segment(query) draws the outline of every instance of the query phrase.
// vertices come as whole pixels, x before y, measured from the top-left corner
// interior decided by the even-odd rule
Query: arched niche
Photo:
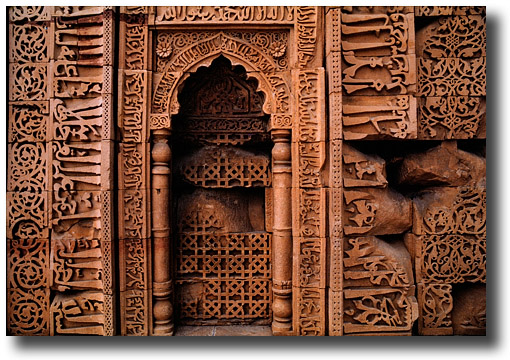
[[[271,122],[278,106],[275,98],[276,90],[271,90],[270,74],[265,73],[252,64],[227,51],[220,51],[200,57],[179,72],[166,71],[158,82],[153,99],[150,120],[153,162],[151,167],[152,181],[153,291],[154,335],[168,335],[173,333],[174,325],[174,296],[173,292],[175,277],[171,270],[172,248],[172,213],[171,209],[172,153],[170,135],[173,130],[174,124],[179,118],[179,91],[184,90],[186,80],[206,65],[211,66],[215,59],[221,56],[232,64],[233,68],[239,65],[245,70],[245,81],[257,84],[256,92],[264,94],[261,114],[271,115]],[[270,162],[273,166],[271,175],[273,187],[270,201],[275,205],[270,215],[273,228],[272,252],[279,252],[272,264],[272,295],[271,308],[273,333],[277,334],[290,332],[292,327],[292,278],[291,179],[290,124],[285,124],[283,128],[272,127],[270,123],[271,138],[274,145]],[[288,101],[286,110],[288,118],[292,114],[291,101]],[[283,83],[289,97],[288,86],[282,76],[279,86]]]

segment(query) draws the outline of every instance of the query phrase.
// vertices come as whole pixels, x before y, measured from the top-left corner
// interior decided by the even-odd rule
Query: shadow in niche
[[[235,324],[258,325],[271,325],[271,306],[270,233],[265,220],[265,190],[270,187],[271,150],[272,146],[267,128],[269,116],[263,112],[264,94],[257,91],[258,85],[257,80],[250,78],[242,66],[234,66],[225,56],[219,56],[207,67],[201,67],[187,78],[178,95],[180,111],[172,120],[173,127],[172,144],[173,162],[172,219],[175,267],[175,325],[231,325]]]

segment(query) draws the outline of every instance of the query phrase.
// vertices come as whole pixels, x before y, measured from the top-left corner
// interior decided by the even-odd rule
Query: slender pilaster
[[[174,328],[173,321],[173,309],[171,297],[172,288],[171,271],[171,239],[170,234],[171,224],[170,219],[171,157],[171,150],[168,143],[169,139],[170,131],[166,129],[153,130],[153,142],[152,157],[153,161],[152,172],[152,209],[153,261],[153,316],[154,322],[153,335],[168,336],[173,335]]]
[[[292,328],[292,247],[291,185],[292,178],[291,161],[290,130],[273,130],[272,135],[274,146],[272,151],[273,163],[273,183],[274,205],[273,239],[272,243],[273,263],[273,315],[272,330],[274,335],[289,335]]]

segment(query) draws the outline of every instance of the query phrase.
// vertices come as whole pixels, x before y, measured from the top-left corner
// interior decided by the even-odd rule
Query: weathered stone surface
[[[392,189],[363,188],[354,190],[344,190],[344,231],[345,235],[379,235],[403,233],[411,227],[412,223],[412,205],[411,201]]]
[[[444,142],[439,146],[431,149],[424,153],[414,154],[410,155],[405,158],[399,171],[399,183],[409,185],[422,187],[433,186],[456,186],[475,185],[481,182],[485,182],[486,164],[485,159],[471,153],[457,149],[456,142]]]
[[[306,336],[485,334],[485,285],[487,281],[485,140],[486,134],[486,46],[485,7],[431,6],[17,6],[8,8],[8,83],[6,231],[7,239],[7,330],[11,335],[248,336],[283,335]]]

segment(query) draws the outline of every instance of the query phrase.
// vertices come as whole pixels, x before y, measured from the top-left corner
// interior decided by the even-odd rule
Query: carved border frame
[[[273,333],[278,335],[324,335],[326,312],[326,186],[321,175],[326,157],[325,114],[325,82],[322,64],[323,40],[320,36],[324,7],[292,7],[293,21],[272,21],[236,22],[231,24],[185,21],[176,23],[158,22],[155,7],[123,7],[120,16],[138,17],[133,36],[139,44],[135,47],[122,35],[124,25],[126,36],[130,26],[121,23],[120,55],[128,58],[133,52],[137,54],[134,62],[120,61],[122,90],[119,96],[121,133],[130,135],[126,129],[136,130],[137,143],[152,149],[152,164],[146,151],[138,151],[143,156],[142,167],[147,169],[141,188],[145,189],[145,215],[152,213],[152,226],[145,226],[147,240],[144,264],[147,274],[143,280],[145,289],[150,289],[145,300],[144,328],[140,335],[172,335],[173,331],[172,279],[170,275],[170,253],[169,194],[171,154],[169,139],[171,132],[171,116],[178,113],[177,95],[186,78],[200,66],[208,66],[221,53],[235,65],[242,65],[250,76],[257,79],[260,89],[266,96],[264,111],[271,115],[270,130],[275,145],[273,151],[273,174],[274,204],[287,204],[281,209],[273,209],[273,254],[276,248],[285,255],[273,265]],[[203,56],[195,56],[184,66],[178,69],[172,68],[159,75],[152,67],[153,41],[154,31],[202,29],[217,31],[221,38],[224,29],[237,29],[241,28],[266,31],[288,29],[290,35],[288,48],[289,68],[284,72],[268,67],[261,67],[225,47]],[[124,113],[133,103],[127,100],[135,91],[140,101],[140,118],[127,122]],[[314,282],[300,283],[300,276],[310,270],[308,257],[310,247],[318,254],[319,264],[313,264]],[[288,92],[288,108],[283,110],[274,95],[283,89],[275,86],[279,80]],[[122,333],[126,335],[128,325],[125,296],[121,295],[122,319]],[[119,214],[124,214],[123,194],[119,194]],[[247,7],[230,7],[232,11],[244,11]],[[168,274],[151,280],[157,273]],[[126,266],[121,260],[121,274]],[[309,223],[314,223],[314,229],[310,232]],[[299,206],[308,200],[309,206]],[[121,169],[119,183],[124,176]],[[280,197],[288,201],[277,201]],[[156,269],[169,269],[161,272]]]

